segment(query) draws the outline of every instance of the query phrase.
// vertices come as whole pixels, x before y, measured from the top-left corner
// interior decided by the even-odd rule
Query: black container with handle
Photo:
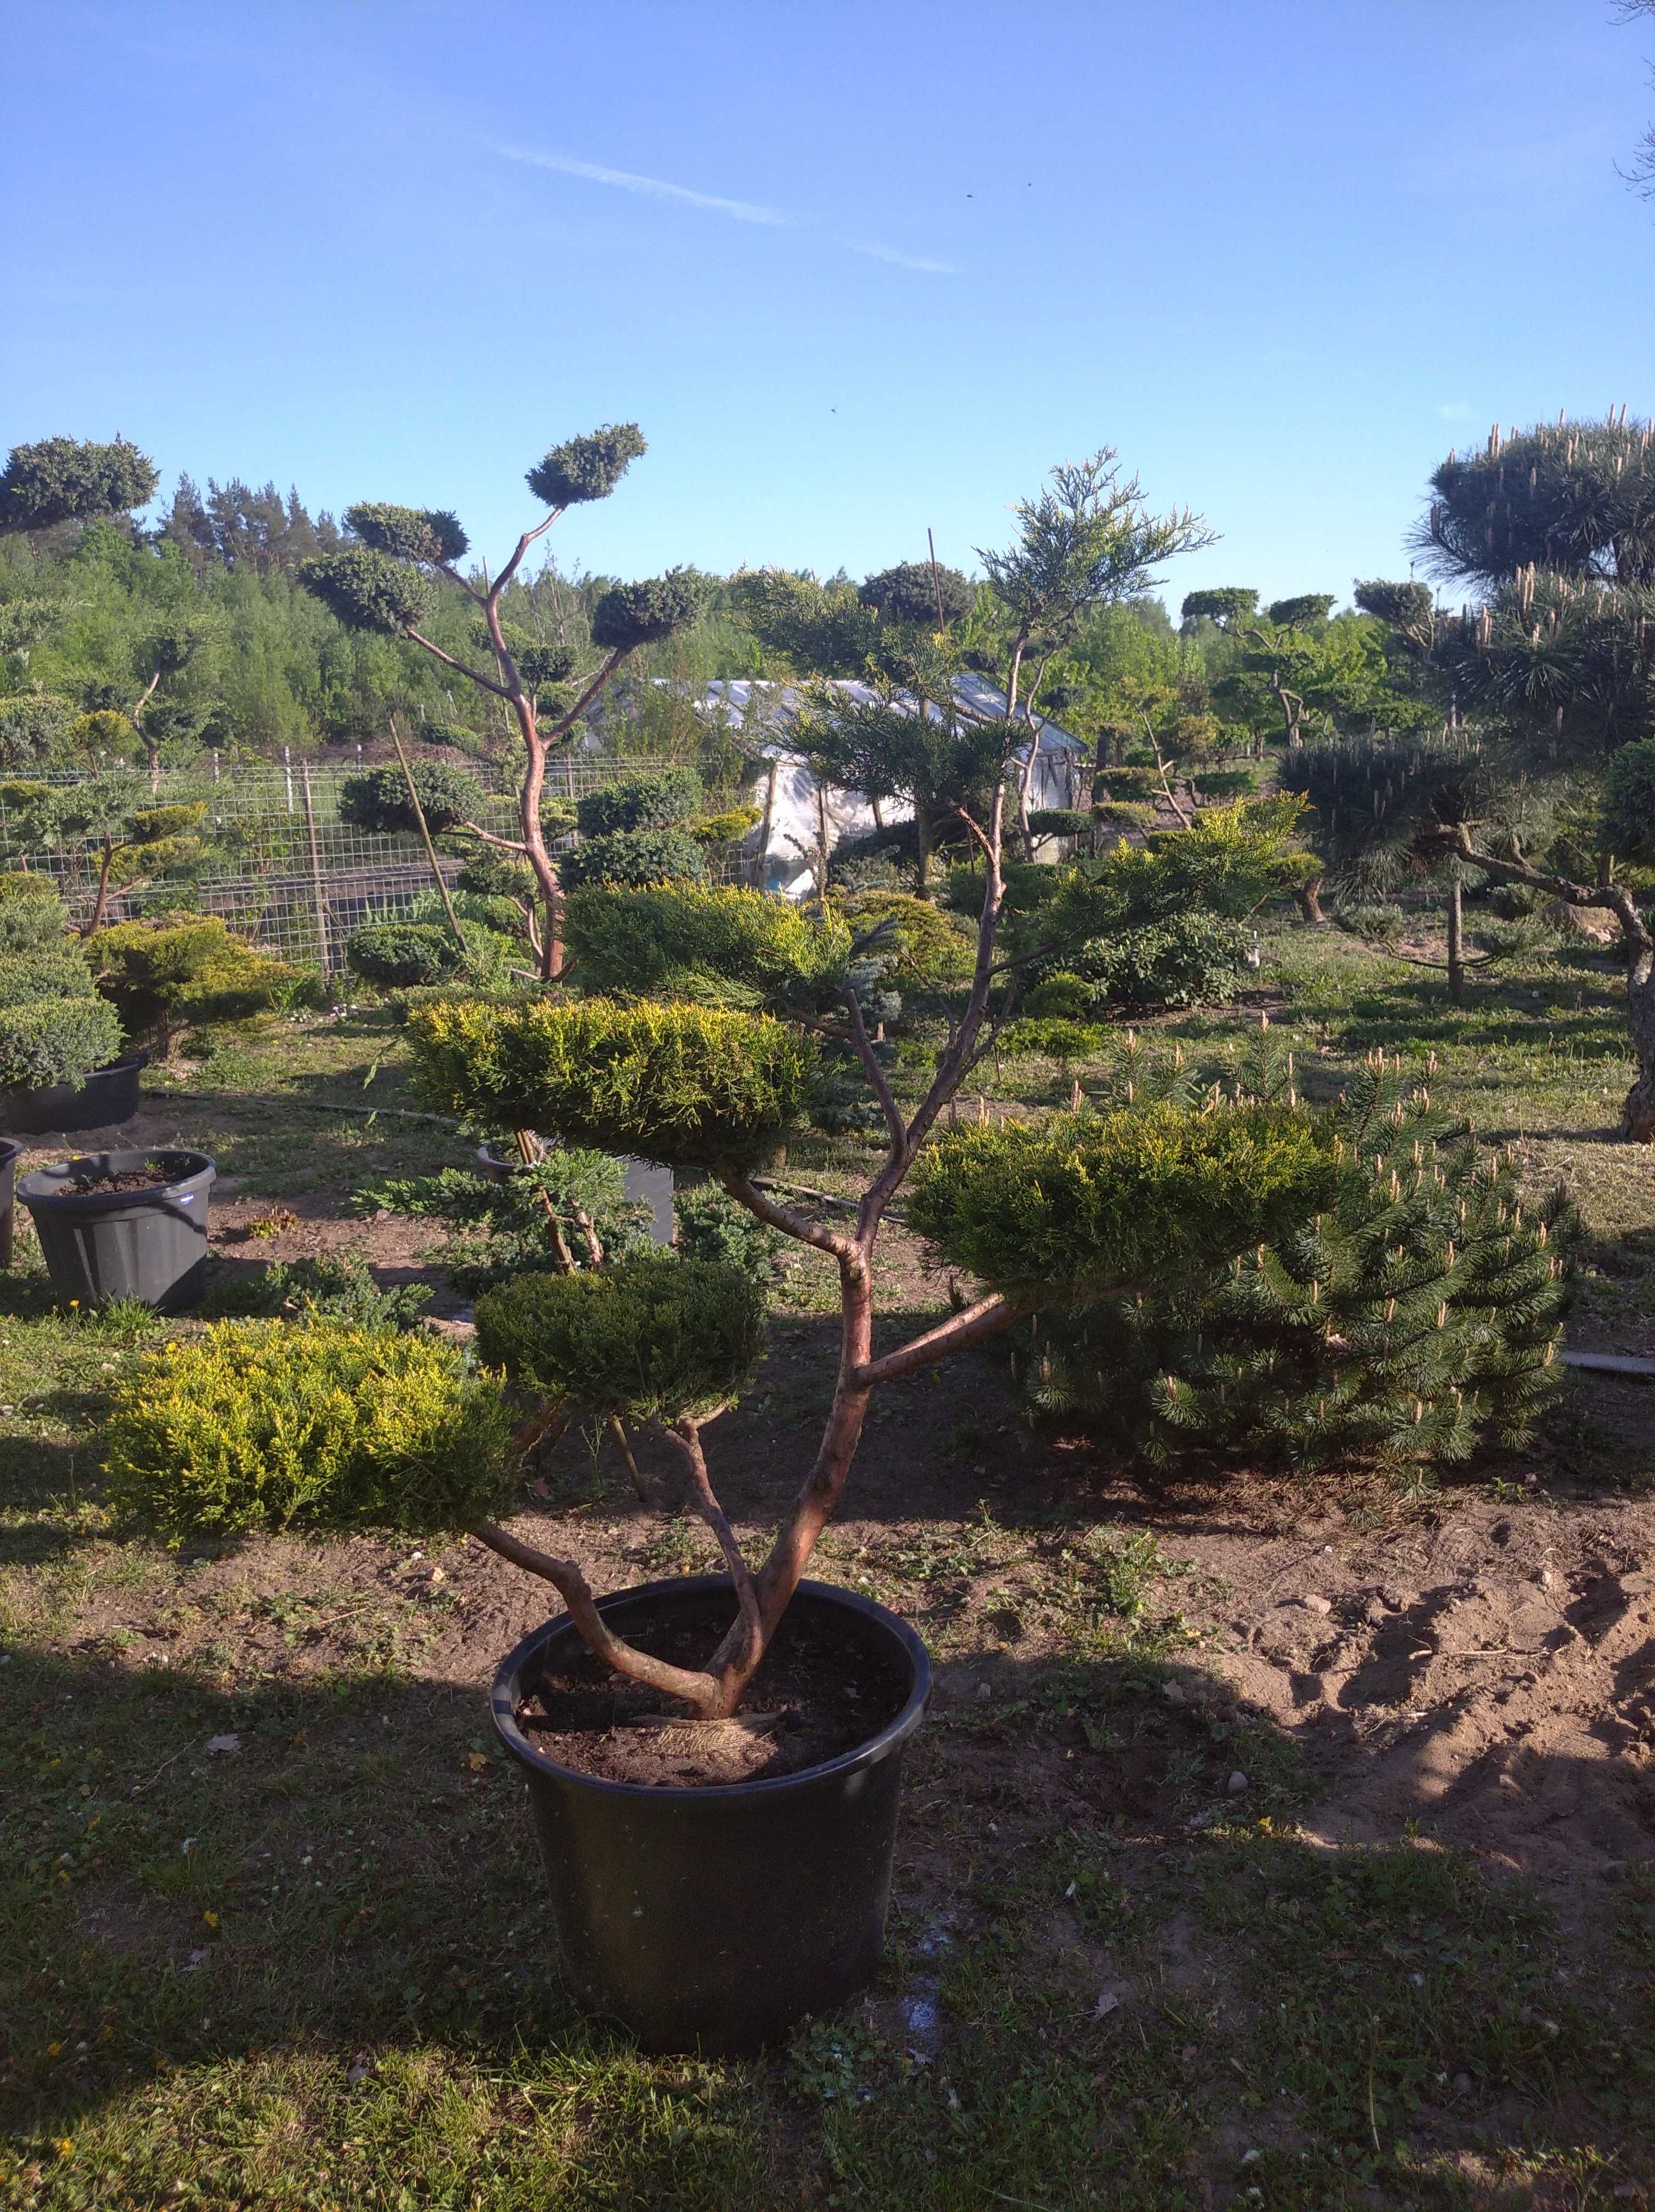
[[[216,1169],[211,1158],[196,1152],[157,1149],[95,1153],[51,1164],[21,1178],[16,1194],[29,1209],[54,1291],[61,1299],[92,1307],[128,1298],[170,1313],[198,1303],[205,1290],[209,1202]],[[140,1172],[158,1170],[166,1178],[149,1188],[119,1191],[96,1188],[94,1178]]]
[[[726,2055],[751,2051],[788,2033],[803,2016],[832,2012],[867,1984],[878,1966],[890,1889],[904,1751],[922,1717],[931,1684],[925,1645],[907,1622],[868,1599],[822,1583],[802,1581],[777,1631],[777,1644],[794,1624],[834,1635],[885,1680],[894,1669],[907,1688],[898,1713],[868,1740],[837,1758],[791,1774],[722,1786],[666,1788],[600,1779],[554,1762],[538,1750],[519,1717],[547,1669],[583,1647],[566,1615],[534,1632],[503,1662],[494,1683],[491,1713],[498,1735],[524,1771],[547,1873],[565,1980],[584,2009],[619,2021],[647,2049]],[[728,1579],[709,1575],[654,1583],[599,1600],[605,1621],[630,1641],[666,1625],[709,1629],[709,1650],[735,1608]]]

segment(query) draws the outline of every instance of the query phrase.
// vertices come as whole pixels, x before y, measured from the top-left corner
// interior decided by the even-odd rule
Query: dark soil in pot
[[[761,1665],[734,1720],[707,1723],[665,1711],[661,1694],[613,1675],[583,1646],[548,1671],[518,1718],[537,1749],[550,1759],[598,1778],[677,1789],[753,1781],[795,1773],[854,1750],[897,1717],[910,1689],[910,1670],[848,1643],[831,1624],[807,1618],[780,1636]],[[728,1598],[708,1607],[703,1621],[679,1620],[636,1638],[650,1655],[688,1668],[704,1665],[731,1617]]]
[[[76,1194],[119,1193],[164,1188],[175,1178],[164,1165],[154,1164],[140,1170],[118,1174],[109,1172],[72,1176],[66,1188]]]
[[[648,1753],[652,1779],[611,1778],[561,1763],[541,1747],[554,1734],[590,1759],[618,1757],[630,1692],[581,1664],[585,1651],[566,1615],[533,1633],[501,1665],[492,1695],[495,1729],[524,1771],[548,1878],[564,1979],[586,2010],[618,2021],[648,2048],[735,2055],[786,2035],[803,2017],[831,2012],[866,1985],[878,1966],[891,1882],[904,1749],[922,1717],[931,1679],[924,1646],[910,1626],[868,1599],[808,1580],[800,1586],[751,1694],[751,1717],[763,1720],[767,1699],[778,1717],[773,1741],[755,1731],[764,1762],[812,1755],[828,1741],[858,1736],[849,1747],[794,1769],[733,1781],[707,1777],[704,1746],[690,1774],[670,1772],[671,1732]],[[650,1584],[598,1601],[617,1633],[661,1650],[683,1637],[686,1656],[704,1662],[735,1608],[727,1577],[701,1577]],[[869,1721],[839,1722],[834,1700],[869,1708]],[[563,1727],[545,1731],[542,1689]]]

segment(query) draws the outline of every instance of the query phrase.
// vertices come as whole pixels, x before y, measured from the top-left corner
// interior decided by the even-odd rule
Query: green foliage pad
[[[751,1274],[735,1267],[673,1256],[652,1255],[571,1274],[526,1275],[486,1294],[476,1305],[478,1353],[488,1365],[577,1405],[590,1413],[670,1423],[686,1413],[705,1415],[733,1401],[751,1381],[765,1346],[764,1290]]]
[[[541,999],[514,1005],[441,1003],[411,1011],[406,1031],[423,1092],[434,1105],[484,1131],[532,1127],[571,1144],[646,1158],[675,1166],[742,1169],[757,1164],[804,1108],[816,1061],[815,1048],[773,1018],[751,1013],[648,1001],[627,1006],[602,999],[557,1003]]]
[[[1269,1107],[1193,1112],[1164,1105],[1137,1114],[1063,1115],[1037,1128],[1021,1123],[950,1131],[920,1157],[908,1197],[910,1222],[947,1255],[1020,1307],[1080,1306],[1219,1264],[1329,1203],[1338,1181],[1328,1143],[1308,1121]]]

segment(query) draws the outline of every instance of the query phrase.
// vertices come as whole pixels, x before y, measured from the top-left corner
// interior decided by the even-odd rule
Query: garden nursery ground
[[[1000,1351],[887,1390],[818,1568],[913,1620],[937,1662],[937,1695],[910,1757],[886,1963],[865,2001],[752,2063],[648,2057],[576,2014],[562,1996],[520,1784],[487,1734],[484,1692],[499,1657],[549,1610],[539,1585],[474,1547],[263,1540],[171,1553],[120,1538],[100,1503],[100,1432],[110,1382],[138,1350],[199,1326],[54,1310],[30,1239],[0,1289],[0,1736],[5,1936],[0,1972],[0,2203],[23,2212],[88,2208],[773,2208],[1575,2207],[1655,2202],[1655,1391],[1633,1382],[1576,1379],[1531,1451],[1433,1480],[1146,1477],[1026,1420]],[[1569,1336],[1576,1348],[1645,1352],[1655,1304],[1655,1201],[1648,1151],[1612,1140],[1628,1063],[1621,971],[1592,946],[1495,969],[1460,1012],[1411,970],[1326,933],[1287,929],[1270,942],[1253,1003],[1158,1024],[1194,1055],[1222,1055],[1268,1012],[1318,1096],[1376,1047],[1436,1067],[1434,1090],[1520,1152],[1530,1182],[1569,1181],[1594,1239]],[[370,1006],[286,1022],[152,1075],[126,1142],[198,1146],[220,1164],[212,1217],[219,1280],[326,1249],[360,1252],[381,1283],[441,1281],[432,1223],[348,1209],[372,1178],[466,1162],[458,1132],[418,1113],[392,1016]],[[772,1350],[756,1391],[708,1436],[721,1494],[751,1551],[799,1482],[824,1411],[837,1290],[818,1255],[800,1251],[776,1280]],[[599,1589],[714,1564],[699,1525],[646,1516],[611,1457],[569,1437],[544,1462],[520,1528],[577,1558]],[[1067,1103],[1074,1070],[1010,1058],[981,1071],[990,1113]],[[898,1228],[885,1286],[891,1341],[949,1295]],[[852,1137],[796,1145],[776,1176],[818,1194],[849,1188],[865,1155]],[[463,1301],[439,1288],[429,1315],[463,1331]]]

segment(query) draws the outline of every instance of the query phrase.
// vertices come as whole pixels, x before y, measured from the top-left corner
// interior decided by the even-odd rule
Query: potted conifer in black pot
[[[91,969],[78,943],[66,936],[67,921],[61,901],[48,878],[21,872],[0,875],[0,1127],[17,1136],[114,1126],[136,1113],[142,1055],[119,1057],[123,1032],[117,1011],[98,994]]]

